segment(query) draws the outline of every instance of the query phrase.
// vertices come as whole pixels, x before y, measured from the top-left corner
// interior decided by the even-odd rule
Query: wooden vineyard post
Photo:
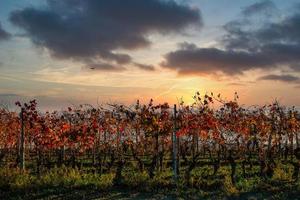
[[[177,115],[176,117],[177,113],[176,104],[174,104],[174,127],[172,135],[172,146],[173,152],[172,156],[173,166],[173,176],[176,183],[177,181],[178,177],[177,170],[177,166],[178,168],[177,163],[177,139],[176,135],[177,125],[176,121]]]
[[[21,126],[20,139],[19,148],[20,168],[21,170],[25,170],[25,143],[24,126],[24,108],[21,108],[20,117]]]

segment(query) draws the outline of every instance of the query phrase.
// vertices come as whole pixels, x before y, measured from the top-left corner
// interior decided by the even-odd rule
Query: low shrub
[[[231,180],[231,177],[227,175],[227,177],[226,175],[223,183],[223,189],[224,193],[228,196],[232,196],[237,195],[239,191],[237,189],[233,184]]]
[[[122,174],[124,178],[123,182],[126,186],[134,188],[140,188],[144,187],[146,183],[149,178],[148,174],[144,171],[145,172],[140,172],[131,168],[125,168],[122,173]]]
[[[148,185],[150,188],[150,189],[167,188],[172,188],[172,187],[174,184],[174,182],[172,178],[172,172],[170,171],[161,171],[163,172],[159,172],[152,178],[154,179],[149,179],[148,184]]]
[[[79,183],[81,178],[81,174],[79,170],[78,169],[68,168],[63,166],[63,167],[58,168],[56,167],[48,171],[41,175],[40,179],[38,180],[38,184],[43,187],[50,187],[48,186],[54,187],[61,186],[66,187],[75,186]]]
[[[5,168],[1,168],[0,171],[0,188],[5,190],[6,189],[14,189],[12,190],[19,189],[26,189],[31,187],[34,185],[35,179],[32,175],[30,175],[28,171],[22,171],[18,169]]]
[[[91,187],[96,188],[101,190],[105,190],[113,186],[113,181],[114,175],[112,174],[104,174],[102,175],[90,173],[85,173],[75,168],[59,167],[61,168],[54,168],[42,175],[38,181],[40,186],[43,187],[56,187],[60,186],[65,187]]]
[[[274,180],[283,181],[292,181],[292,168],[287,166],[288,165],[278,164],[274,170],[273,178]]]

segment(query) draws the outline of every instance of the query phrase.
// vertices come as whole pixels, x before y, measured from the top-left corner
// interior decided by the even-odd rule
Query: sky
[[[60,109],[70,105],[114,103],[134,104],[137,99],[146,103],[152,98],[156,103],[177,103],[181,98],[186,103],[192,103],[195,92],[221,94],[222,98],[230,100],[236,91],[239,95],[241,104],[249,106],[267,104],[277,100],[287,106],[300,106],[300,4],[298,0],[144,0],[0,0],[0,105],[13,107],[14,101],[27,101],[31,99],[37,99],[41,109]]]

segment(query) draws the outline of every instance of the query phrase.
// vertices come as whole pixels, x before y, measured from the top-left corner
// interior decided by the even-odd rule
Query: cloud
[[[271,74],[269,75],[262,76],[257,80],[269,80],[280,81],[290,83],[300,83],[300,77],[299,77],[292,75],[279,75]]]
[[[112,72],[125,71],[126,69],[123,65],[113,64],[103,62],[99,62],[95,63],[91,62],[92,63],[86,64],[83,68],[85,69],[97,71],[110,71]],[[149,71],[155,71],[155,70],[154,66],[150,65],[143,64],[139,63],[133,63],[134,66],[142,70]]]
[[[0,93],[0,98],[3,97],[20,97],[20,95],[12,93]]]
[[[223,50],[215,48],[198,48],[193,44],[189,47],[181,48],[169,53],[165,55],[165,62],[162,63],[162,66],[168,68],[177,70],[181,74],[206,74],[218,72],[222,72],[229,75],[232,74],[234,75],[241,74],[246,70],[252,69],[260,67],[266,67],[266,68],[272,64],[273,60],[267,60],[263,55],[246,52],[238,51]]]
[[[86,69],[98,71],[122,71],[127,70],[122,66],[118,65],[114,65],[107,63],[91,63],[87,65],[84,68]]]
[[[255,27],[251,22],[236,20],[237,21],[232,21],[223,26],[227,34],[224,36],[222,41],[227,49],[245,50],[252,51],[258,51],[266,45],[282,44],[291,45],[299,45],[300,41],[300,36],[299,38],[300,30],[300,6],[298,12],[292,14],[286,17],[279,21],[267,23],[263,23],[260,27],[255,28]],[[252,25],[252,28],[248,27]]]
[[[245,16],[250,16],[260,14],[268,15],[272,15],[273,13],[277,11],[277,7],[276,6],[273,2],[269,0],[265,0],[265,1],[258,2],[244,8],[241,13]]]
[[[13,11],[10,16],[10,21],[15,25],[25,30],[33,43],[38,46],[48,49],[54,57],[62,59],[72,59],[79,60],[86,63],[86,60],[102,61],[111,62],[119,64],[129,64],[132,60],[131,55],[115,53],[120,49],[133,50],[149,46],[151,42],[147,36],[151,33],[180,33],[190,26],[201,26],[202,22],[200,10],[176,2],[172,0],[97,0],[47,0],[47,8],[36,8],[30,7],[20,10]]]
[[[155,71],[155,67],[153,65],[149,65],[137,63],[135,63],[135,66],[142,70],[149,71]]]
[[[278,21],[267,21],[259,25],[254,26],[252,20],[246,17],[229,22],[223,27],[226,32],[219,44],[220,48],[201,48],[194,44],[184,43],[179,45],[178,49],[164,55],[164,60],[161,66],[178,71],[179,74],[210,74],[218,72],[228,75],[238,75],[250,70],[260,69],[263,70],[268,70],[276,68],[287,68],[296,71],[300,71],[300,36],[300,6],[298,11],[290,14]],[[247,13],[251,12],[253,15],[255,9],[264,9],[268,6],[262,6],[255,5],[248,9]]]
[[[6,40],[10,38],[11,36],[11,34],[5,31],[2,27],[1,22],[0,23],[0,42],[2,40]]]

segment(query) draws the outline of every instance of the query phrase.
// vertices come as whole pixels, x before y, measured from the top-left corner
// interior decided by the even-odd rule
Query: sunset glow
[[[55,0],[35,1],[4,0],[0,2],[0,99],[3,104],[11,106],[16,99],[37,99],[43,109],[61,108],[70,104],[89,103],[95,105],[100,102],[116,102],[132,104],[138,99],[147,102],[152,98],[157,102],[177,103],[182,97],[187,104],[193,101],[192,97],[197,90],[202,94],[213,92],[220,93],[226,98],[231,99],[236,91],[240,96],[240,103],[248,105],[270,103],[276,99],[286,105],[299,105],[300,100],[299,53],[299,24],[300,8],[296,0],[286,1],[246,1],[236,0],[228,2],[224,0],[220,1],[195,0],[187,1],[166,1],[150,0],[144,4],[132,0],[129,6],[114,6],[109,3],[99,3],[98,13],[87,15],[83,12],[91,12],[89,3],[79,3],[80,5],[69,5],[68,1],[63,3]],[[104,18],[115,20],[111,25],[95,19],[99,13]],[[157,19],[160,13],[151,13],[151,6],[157,6],[157,12],[161,12],[161,18]],[[71,6],[74,11],[62,13],[67,6]],[[116,12],[107,13],[102,9],[115,9]],[[126,18],[118,18],[127,12],[132,14]],[[149,10],[143,12],[145,4],[149,4]],[[83,9],[76,14],[77,6]],[[90,24],[79,21],[90,20]],[[61,28],[58,23],[64,24]],[[283,32],[289,28],[289,32]]]

